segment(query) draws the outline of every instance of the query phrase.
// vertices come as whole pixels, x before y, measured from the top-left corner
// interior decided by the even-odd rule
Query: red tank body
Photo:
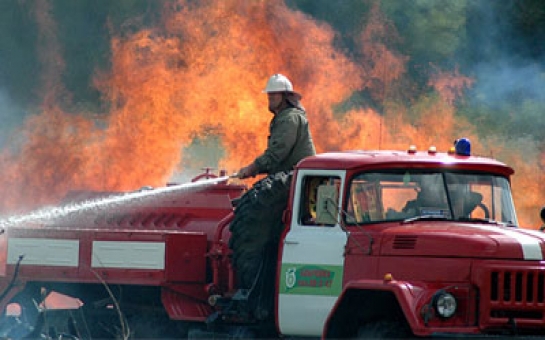
[[[71,193],[64,201],[69,205],[78,206],[78,202],[85,202],[85,207],[51,223],[16,224],[8,226],[0,237],[3,263],[7,263],[5,277],[0,280],[0,291],[9,291],[8,298],[23,290],[26,281],[95,284],[99,281],[115,285],[123,285],[161,287],[161,299],[170,318],[174,320],[204,320],[211,312],[208,297],[213,290],[223,291],[233,286],[233,279],[229,272],[225,259],[228,249],[225,245],[230,235],[227,224],[233,211],[232,200],[238,198],[245,190],[245,185],[229,184],[225,180],[201,186],[201,181],[196,181],[186,190],[183,185],[170,185],[164,193],[154,194],[157,189],[144,189],[135,193],[101,193],[85,192]],[[18,285],[11,287],[9,278],[17,276]],[[19,256],[23,256],[22,266],[17,266]],[[116,197],[122,198],[123,204],[117,202]],[[183,303],[188,298],[192,303]],[[8,299],[4,298],[2,308]]]

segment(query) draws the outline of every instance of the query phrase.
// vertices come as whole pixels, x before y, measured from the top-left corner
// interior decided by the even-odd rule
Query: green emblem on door
[[[336,296],[340,294],[342,287],[343,266],[319,265],[289,264],[282,264],[282,274],[280,277],[280,294],[287,294],[310,295],[327,295]]]

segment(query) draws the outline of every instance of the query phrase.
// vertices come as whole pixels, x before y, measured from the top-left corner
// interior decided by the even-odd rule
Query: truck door
[[[284,334],[308,336],[320,336],[327,316],[341,292],[344,267],[344,252],[348,237],[339,224],[341,207],[341,200],[335,197],[344,197],[341,192],[345,178],[345,171],[301,170],[298,174],[294,193],[293,210],[293,216],[290,229],[283,241],[279,276],[278,319],[280,332]],[[316,221],[316,197],[318,188],[335,189],[328,190],[327,194],[332,196],[331,202],[339,202],[334,206],[327,207],[332,211],[331,219],[326,221]]]

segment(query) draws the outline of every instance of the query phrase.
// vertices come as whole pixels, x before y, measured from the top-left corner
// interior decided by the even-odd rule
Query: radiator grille
[[[545,302],[545,273],[542,271],[493,271],[491,274],[491,282],[490,297],[491,301],[507,303],[527,303],[532,304]]]
[[[489,317],[494,318],[499,318],[535,320],[542,320],[544,316],[543,313],[545,306],[545,271],[536,269],[534,270],[492,270],[490,273],[490,303]]]

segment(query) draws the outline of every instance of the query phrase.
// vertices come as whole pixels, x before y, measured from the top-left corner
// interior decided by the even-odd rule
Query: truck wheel
[[[231,237],[229,241],[229,245],[233,252],[232,260],[237,272],[240,288],[249,289],[254,285],[262,264],[267,243],[272,242],[277,243],[283,228],[282,215],[287,203],[292,176],[292,172],[281,172],[269,176],[254,184],[240,199],[234,213],[234,219],[230,225]]]
[[[388,321],[378,321],[362,325],[358,330],[358,339],[412,339],[412,333],[407,326],[403,324],[398,322]]]

